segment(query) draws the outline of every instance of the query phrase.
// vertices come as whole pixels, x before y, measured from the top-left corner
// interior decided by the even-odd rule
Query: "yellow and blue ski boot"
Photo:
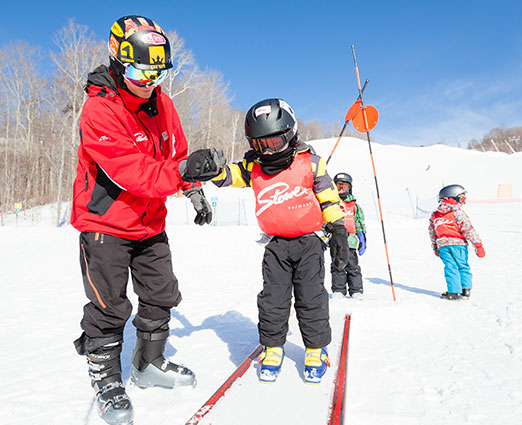
[[[304,377],[307,384],[319,384],[328,367],[330,366],[329,358],[327,352],[325,348],[306,348],[305,359]]]
[[[275,382],[280,371],[281,367],[284,357],[284,350],[282,346],[276,347],[265,347],[259,358],[260,368],[259,377],[259,381],[263,383],[273,383]]]

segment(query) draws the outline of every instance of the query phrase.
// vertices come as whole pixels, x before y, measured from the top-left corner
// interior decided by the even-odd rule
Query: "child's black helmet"
[[[352,184],[352,176],[346,173],[339,173],[335,175],[334,179],[334,183],[343,182]]]
[[[439,200],[441,200],[451,198],[458,202],[461,202],[462,197],[464,197],[467,193],[466,189],[462,186],[457,184],[452,184],[454,185],[449,185],[442,188],[439,192]]]
[[[276,135],[283,135],[287,142],[294,147],[297,143],[297,120],[294,112],[290,106],[281,99],[274,98],[261,101],[252,106],[248,111],[245,118],[245,135],[252,146],[252,139],[261,139]]]

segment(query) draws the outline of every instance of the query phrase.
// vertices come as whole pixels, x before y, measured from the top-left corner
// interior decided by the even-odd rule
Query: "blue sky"
[[[156,1],[147,6],[145,1],[105,2],[99,7],[96,2],[59,1],[39,2],[28,0],[22,8],[15,2],[2,4],[3,25],[0,29],[0,46],[14,39],[23,39],[44,49],[52,48],[52,36],[71,18],[93,29],[100,38],[105,39],[112,23],[121,15],[133,13],[145,15],[157,21],[166,31],[176,30],[193,53],[200,67],[219,70],[230,84],[233,106],[245,110],[259,100],[269,97],[281,97],[291,104],[300,119],[342,123],[347,110],[357,96],[357,87],[350,45],[355,46],[362,81],[369,79],[364,101],[378,108],[380,119],[372,134],[378,142],[417,145],[441,142],[464,145],[470,138],[480,138],[492,128],[500,126],[522,126],[522,3],[516,0],[390,1],[259,1]]]

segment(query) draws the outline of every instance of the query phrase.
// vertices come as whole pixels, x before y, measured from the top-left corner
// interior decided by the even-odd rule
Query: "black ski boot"
[[[456,293],[444,292],[446,293],[442,293],[440,297],[443,299],[449,300],[452,301],[457,301],[461,300],[462,297],[460,293]]]
[[[92,352],[87,354],[87,360],[89,367],[89,374],[91,378],[91,383],[95,391],[95,398],[97,405],[98,414],[107,423],[113,425],[133,425],[133,408],[122,381],[120,355],[122,348],[122,343],[120,342],[108,343]]]
[[[470,296],[470,291],[472,290],[468,288],[464,288],[463,287],[461,296],[463,300],[469,300]]]
[[[163,324],[160,329],[150,332],[146,332],[137,330],[136,344],[134,349],[130,374],[131,379],[137,387],[144,388],[157,386],[171,389],[176,386],[191,386],[195,387],[196,383],[195,374],[189,369],[183,366],[171,362],[164,358],[164,353],[167,340],[169,335],[168,324]],[[142,319],[137,316],[133,324],[137,325]]]

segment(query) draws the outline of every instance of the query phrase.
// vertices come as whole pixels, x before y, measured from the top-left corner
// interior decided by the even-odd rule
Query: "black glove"
[[[210,149],[199,149],[190,154],[186,161],[181,161],[179,168],[180,174],[183,180],[190,182],[201,181],[208,181],[220,174],[226,162],[223,151],[218,151],[214,148]]]
[[[188,197],[196,210],[197,214],[193,222],[198,225],[209,224],[212,220],[212,210],[210,205],[206,199],[203,191],[202,187],[195,187],[183,191],[184,196]]]
[[[332,260],[334,266],[338,269],[342,269],[346,266],[348,257],[348,234],[343,222],[341,223],[333,222],[335,223],[330,223],[326,226],[326,230],[332,234],[329,244],[331,252]]]

